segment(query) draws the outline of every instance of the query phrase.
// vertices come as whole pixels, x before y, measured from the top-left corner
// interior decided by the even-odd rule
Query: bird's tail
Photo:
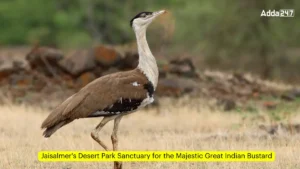
[[[41,126],[42,130],[43,128],[47,129],[43,132],[44,137],[49,137],[56,131],[63,126],[67,124],[80,117],[81,116],[76,116],[76,112],[77,111],[73,112],[84,100],[88,95],[89,93],[85,94],[75,94],[71,96],[67,99],[61,104],[53,110],[43,122]]]
[[[49,137],[54,133],[60,128],[65,125],[71,122],[73,120],[66,120],[62,121],[58,123],[57,124],[50,127],[47,127],[45,131],[43,132],[43,136],[47,138]]]

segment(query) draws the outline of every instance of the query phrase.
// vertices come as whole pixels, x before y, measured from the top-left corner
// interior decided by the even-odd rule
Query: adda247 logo
[[[294,9],[282,9],[278,10],[262,10],[261,15],[259,16],[264,17],[294,17],[295,14]]]

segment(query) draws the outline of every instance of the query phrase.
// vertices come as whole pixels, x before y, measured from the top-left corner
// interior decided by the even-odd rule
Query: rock
[[[232,85],[231,88],[233,89],[231,90],[235,92],[238,97],[251,97],[253,96],[253,92],[252,91],[251,86],[247,86],[241,87]]]
[[[293,95],[297,98],[300,98],[300,89],[296,89],[292,90]]]
[[[294,89],[292,90],[291,90],[281,95],[281,99],[288,101],[293,101],[297,98],[300,98],[300,89]]]
[[[114,65],[118,63],[121,59],[121,54],[116,51],[118,50],[116,50],[112,47],[101,45],[94,48],[93,47],[93,52],[96,60],[98,64],[109,67]]]
[[[130,44],[124,45],[114,46],[113,50],[114,49],[117,52],[121,59],[120,61],[117,61],[116,67],[121,70],[128,70],[136,68],[138,64],[138,59],[139,57],[137,49],[135,42],[134,44]]]
[[[165,63],[160,63],[162,64],[158,63],[159,75],[160,78],[166,78],[168,74],[168,73],[170,70],[169,64]]]
[[[160,79],[158,83],[157,90],[157,94],[162,96],[175,96],[177,97],[187,93],[190,93],[195,90],[197,86],[196,82],[193,81],[189,79],[176,77],[177,78],[170,78]]]
[[[234,84],[237,84],[242,85],[240,84],[244,85],[248,85],[253,84],[246,78],[245,78],[243,74],[239,73],[234,73],[233,76],[229,81],[230,81]]]
[[[14,67],[12,63],[13,62],[8,62],[1,60],[0,63],[0,81],[4,79],[8,76],[14,71]]]
[[[100,77],[101,76],[105,73],[106,69],[100,66],[96,66],[93,70],[92,73],[93,71],[93,75],[94,73],[96,77]]]
[[[292,94],[286,93],[287,94],[283,94],[281,95],[281,99],[282,99],[286,101],[294,101],[295,99],[295,98]]]
[[[83,87],[95,79],[96,79],[96,77],[93,73],[89,72],[87,72],[82,74],[77,78],[76,82],[77,84],[80,88]]]
[[[234,94],[230,85],[227,84],[229,83],[223,82],[216,82],[209,87],[209,92],[210,90],[211,95],[219,97],[217,96],[223,96],[227,95]]]
[[[122,70],[126,70],[133,69],[138,66],[138,59],[139,57],[137,53],[127,53],[124,58],[120,63],[118,66],[118,68]]]
[[[64,74],[60,76],[62,81],[63,81],[63,85],[69,88],[75,88],[75,84],[73,79],[72,76],[71,76],[67,74]]]
[[[116,68],[113,67],[109,69],[108,70],[103,72],[102,75],[103,76],[114,73],[121,71]]]
[[[0,81],[6,78],[11,75],[11,74],[16,73],[23,70],[28,70],[29,68],[27,62],[24,60],[15,58],[7,57],[1,57],[0,64]]]
[[[32,49],[26,56],[27,61],[33,66],[40,66],[41,64],[43,65],[47,64],[44,62],[46,61],[50,64],[55,64],[60,60],[63,58],[63,54],[60,50],[48,47],[42,47],[36,46],[32,48]]]
[[[15,74],[11,75],[9,79],[10,79],[9,82],[11,86],[17,86],[19,88],[29,88],[33,83],[33,78],[30,74],[24,73],[18,73],[20,74]]]
[[[63,69],[69,73],[73,76],[78,76],[82,73],[87,72],[94,69],[96,66],[96,62],[94,57],[92,53],[91,54],[89,50],[75,50],[70,53],[59,62],[59,66]]]
[[[26,55],[26,59],[31,67],[33,69],[39,72],[43,72],[46,76],[56,76],[56,75],[61,73],[61,71],[59,67],[58,66],[58,62],[63,58],[63,54],[60,50],[53,48],[48,47],[44,47],[34,46],[31,51]]]
[[[170,63],[169,68],[168,68],[170,73],[177,74],[178,76],[189,77],[195,78],[198,77],[198,76],[195,70],[195,67],[191,59],[187,58],[183,58],[185,59],[181,59],[171,60]]]

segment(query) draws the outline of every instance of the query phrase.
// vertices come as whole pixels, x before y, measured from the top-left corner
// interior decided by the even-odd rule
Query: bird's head
[[[151,12],[142,12],[138,13],[135,17],[131,19],[130,24],[132,28],[136,31],[136,30],[145,29],[146,29],[151,22],[157,17],[162,14],[166,12],[165,10],[159,10],[161,11]]]

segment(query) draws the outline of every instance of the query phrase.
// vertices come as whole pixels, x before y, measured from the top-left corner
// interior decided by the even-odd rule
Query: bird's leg
[[[117,151],[118,149],[118,139],[117,134],[120,121],[122,117],[123,116],[121,116],[117,117],[114,121],[114,126],[113,131],[111,137],[113,147],[113,151]],[[115,161],[114,164],[114,168],[112,169],[122,169],[122,163],[120,162]]]
[[[95,131],[91,132],[91,137],[102,147],[107,151],[108,151],[108,149],[106,145],[99,139],[99,133],[103,127],[104,126],[108,123],[106,122],[108,122],[115,118],[115,116],[111,116],[109,117],[104,117],[102,120],[94,130]]]
[[[117,151],[118,147],[118,140],[117,136],[118,128],[120,121],[122,117],[123,116],[121,116],[117,117],[114,121],[114,126],[113,131],[111,137],[112,142],[113,146],[113,151]]]

